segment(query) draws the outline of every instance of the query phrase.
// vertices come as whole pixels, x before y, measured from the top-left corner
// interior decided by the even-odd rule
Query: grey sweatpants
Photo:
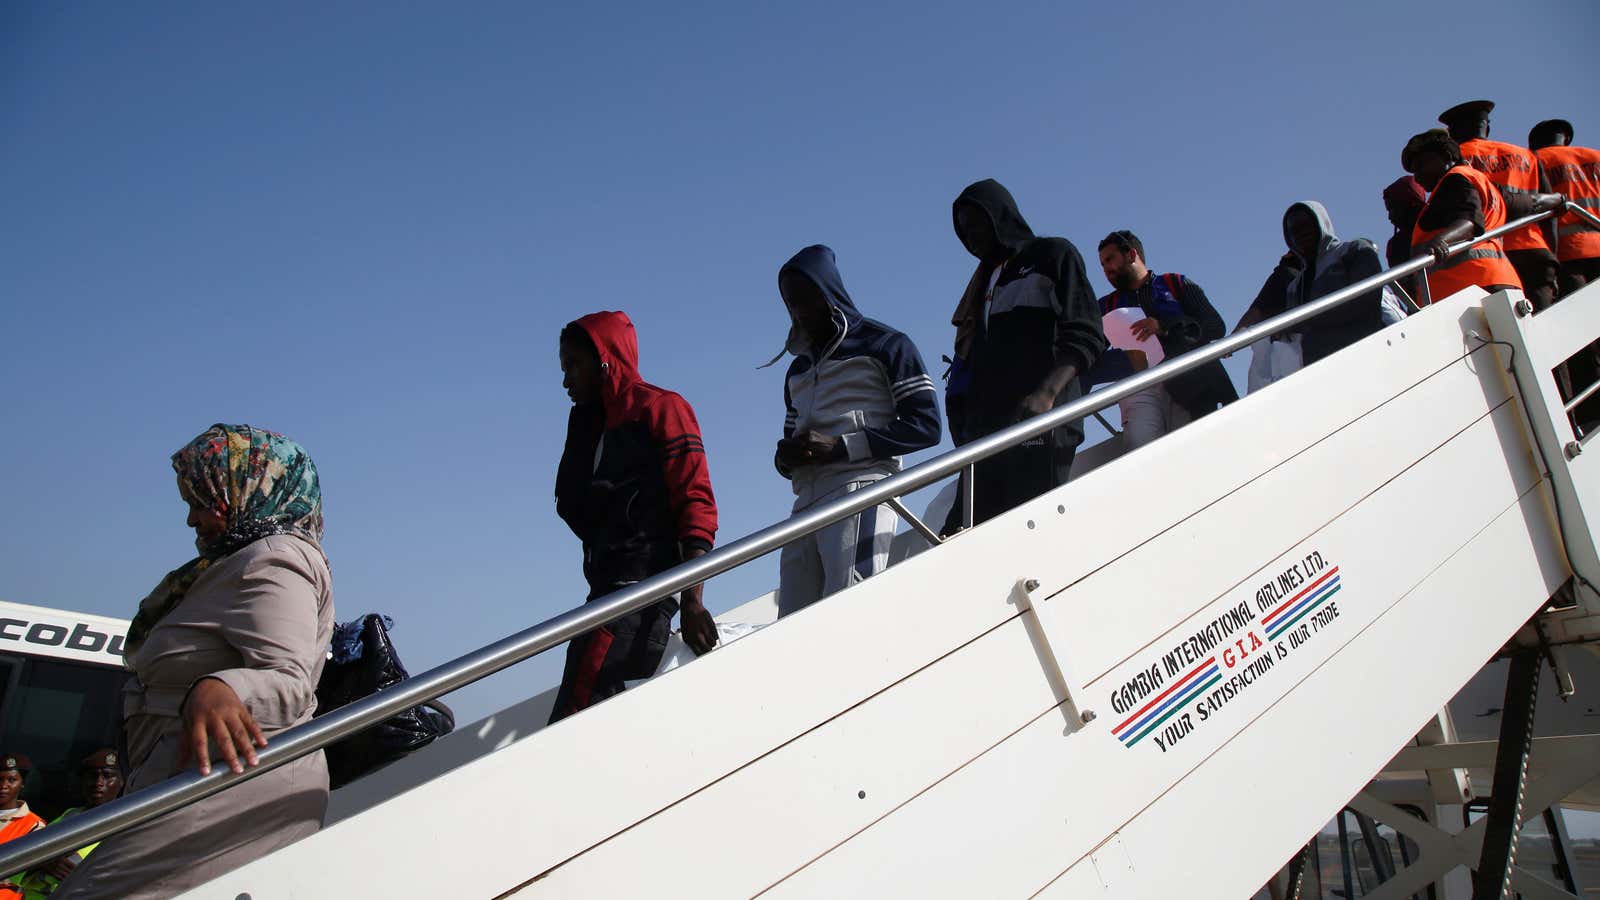
[[[779,616],[785,616],[882,571],[887,567],[891,547],[899,522],[897,514],[888,506],[879,505],[836,522],[812,534],[786,545],[780,553]],[[870,485],[879,478],[870,478],[846,483],[818,497],[805,490],[797,498],[793,511],[797,513],[821,502],[832,500]]]

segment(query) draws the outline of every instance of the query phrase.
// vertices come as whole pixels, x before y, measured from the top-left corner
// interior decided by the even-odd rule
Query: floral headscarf
[[[162,617],[175,608],[201,573],[212,563],[265,536],[292,534],[320,546],[323,527],[320,487],[315,465],[303,448],[282,435],[245,425],[216,424],[171,456],[180,492],[186,502],[224,514],[226,531],[212,542],[196,537],[198,557],[169,573],[141,603],[126,638],[126,655],[135,651]]]

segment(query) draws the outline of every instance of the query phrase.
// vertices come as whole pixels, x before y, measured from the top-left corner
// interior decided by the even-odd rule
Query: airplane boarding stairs
[[[438,892],[461,897],[651,896],[1246,897],[1262,886],[1339,809],[1349,803],[1577,570],[1594,578],[1595,547],[1583,513],[1600,511],[1600,454],[1581,455],[1547,365],[1600,334],[1600,287],[1591,287],[1536,317],[1517,314],[1518,294],[1468,290],[1293,376],[844,592],[609,701],[368,809],[195,891],[192,896],[274,898]],[[1552,627],[1560,640],[1585,640],[1597,597],[1579,587],[1579,604]],[[1526,417],[1506,363],[1541,406]]]
[[[1600,285],[1536,314],[1517,292],[1464,291],[1301,372],[814,606],[571,718],[456,767],[428,751],[400,765],[439,759],[441,773],[193,891],[195,897],[264,898],[441,893],[451,896],[931,896],[1248,897],[1344,807],[1413,836],[1430,871],[1408,868],[1374,895],[1398,896],[1478,858],[1474,896],[1562,896],[1514,866],[1517,823],[1600,776],[1600,736],[1532,738],[1528,726],[1544,660],[1570,685],[1565,647],[1600,638],[1599,459],[1567,412],[1597,388],[1564,399],[1554,370],[1600,335]],[[0,871],[19,871],[247,779],[769,551],[841,517],[928,486],[991,454],[1432,264],[1418,259],[755,533],[276,736],[245,774],[189,772],[0,847]],[[1419,772],[1438,803],[1466,798],[1468,768],[1494,764],[1489,814],[1479,826],[1434,834],[1395,819],[1387,790]],[[1510,656],[1499,741],[1459,742],[1443,706],[1495,655]],[[1451,248],[1451,253],[1554,214],[1543,212]]]

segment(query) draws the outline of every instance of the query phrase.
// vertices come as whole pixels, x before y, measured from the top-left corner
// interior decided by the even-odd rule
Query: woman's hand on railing
[[[178,767],[183,770],[191,760],[197,760],[200,773],[208,776],[212,770],[208,744],[214,741],[223,759],[234,773],[243,773],[244,767],[240,761],[241,756],[249,766],[257,765],[256,747],[266,748],[267,741],[261,729],[238,696],[228,684],[216,678],[202,678],[193,685],[183,705]]]

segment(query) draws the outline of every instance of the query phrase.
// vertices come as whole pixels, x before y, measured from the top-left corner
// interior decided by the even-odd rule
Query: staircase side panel
[[[822,891],[853,896],[1027,896],[1117,832],[1137,868],[1166,865],[1158,860],[1179,843],[1201,855],[1232,859],[1240,850],[1225,827],[1228,815],[1254,816],[1286,828],[1287,848],[1248,862],[1239,878],[1262,880],[1338,806],[1327,795],[1351,796],[1539,605],[1560,560],[1534,552],[1553,543],[1534,472],[1499,469],[1460,491],[1442,473],[1462,474],[1515,436],[1515,409],[1506,405],[1264,569],[1281,572],[1317,551],[1341,570],[1343,585],[1332,599],[1338,615],[1306,628],[1303,640],[1266,638],[1260,618],[1230,637],[1258,633],[1264,646],[1235,651],[1233,663],[1217,660],[1224,679],[1243,675],[1264,653],[1275,660],[1202,715],[1213,688],[1175,705],[1171,726],[1190,716],[1189,727],[1131,742],[1114,734],[1124,717],[1103,715],[1083,731],[1064,737],[1058,722],[1042,718],[778,886],[776,896],[808,896]],[[1261,718],[1271,708],[1304,706],[1295,694],[1328,662],[1349,652],[1362,679],[1345,684],[1337,702],[1318,699],[1308,716],[1353,723],[1366,732],[1351,741],[1306,740],[1303,722],[1290,731]],[[1279,792],[1267,790],[1279,772],[1215,768],[1218,751],[1242,735],[1259,735],[1300,771],[1313,770],[1324,783],[1285,815]],[[1160,837],[1136,837],[1127,829],[1174,784],[1212,783],[1232,804],[1187,807],[1163,816]],[[1465,660],[1399,703],[1394,686],[1429,661],[1429,646],[1447,639]],[[1434,528],[1450,549],[1418,554],[1373,534]],[[1484,567],[1515,577],[1510,591],[1492,577],[1482,581],[1493,593],[1464,592],[1460,582],[1437,577],[1445,569],[1470,573]],[[1177,634],[1195,634],[1208,619],[1237,602],[1255,602],[1249,585],[1176,628]],[[1131,679],[1143,656],[1090,688],[1090,695]],[[1418,607],[1429,628],[1385,614],[1401,602]],[[1218,875],[1216,896],[1240,896],[1242,882]],[[1124,575],[1131,584],[1141,576],[1132,568]]]

